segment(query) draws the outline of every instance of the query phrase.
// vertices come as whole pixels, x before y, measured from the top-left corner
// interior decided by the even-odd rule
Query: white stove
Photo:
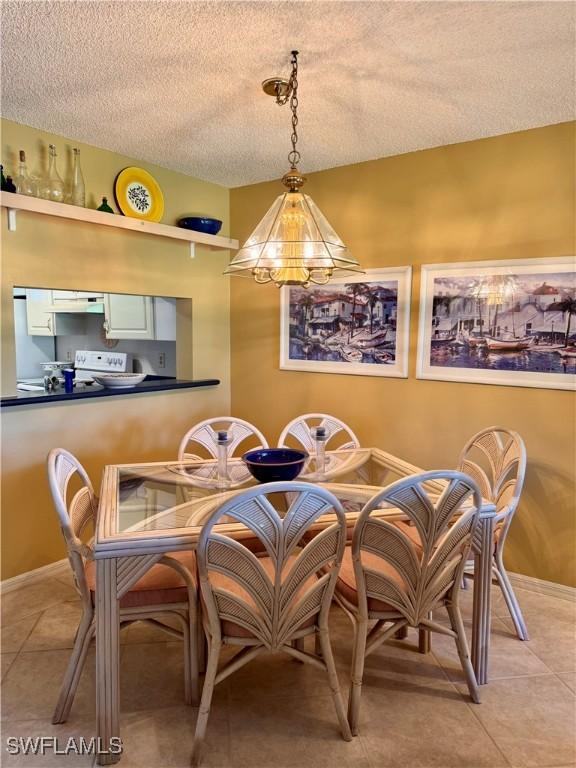
[[[94,384],[93,373],[123,373],[131,371],[132,361],[131,355],[127,353],[107,351],[98,351],[78,350],[75,354],[74,367],[76,372],[75,379],[75,386],[88,386]],[[17,384],[17,389],[25,391],[44,391],[44,377],[20,379]],[[64,380],[62,376],[57,376],[62,387]]]
[[[96,373],[121,373],[130,372],[127,367],[132,364],[131,356],[127,353],[107,351],[92,351],[80,350],[75,353],[74,367],[76,371],[76,380],[93,381],[91,374]]]

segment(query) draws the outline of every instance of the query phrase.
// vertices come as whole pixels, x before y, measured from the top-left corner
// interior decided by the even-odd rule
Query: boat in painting
[[[372,354],[374,358],[378,363],[385,364],[394,364],[395,360],[393,355],[390,352],[373,350]]]
[[[519,351],[527,349],[531,346],[534,340],[532,337],[525,337],[519,338],[515,337],[507,338],[498,338],[487,336],[485,340],[489,351]]]
[[[471,348],[481,347],[486,345],[486,341],[485,337],[481,336],[475,336],[465,333],[461,335],[463,343]]]
[[[381,346],[387,342],[388,329],[381,332],[372,334],[367,336],[363,338],[359,338],[355,340],[355,344],[359,347],[363,349],[369,349]]]
[[[339,351],[342,357],[348,362],[354,363],[358,363],[362,362],[363,355],[361,350],[350,346],[346,347],[342,347]]]
[[[455,343],[457,338],[455,334],[454,336],[440,337],[435,337],[431,339],[431,344],[432,348],[446,346]]]
[[[555,351],[564,358],[576,358],[576,347],[571,347],[569,348],[564,348],[556,349]]]

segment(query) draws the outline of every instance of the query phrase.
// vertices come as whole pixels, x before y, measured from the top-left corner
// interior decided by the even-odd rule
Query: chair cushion
[[[348,602],[358,606],[358,596],[352,557],[352,551],[351,547],[346,547],[338,580],[337,581],[336,591],[340,593]],[[393,567],[387,563],[381,558],[363,550],[362,555],[362,561],[365,566],[373,570],[378,571],[396,581],[401,587],[402,583],[400,577]],[[383,601],[369,597],[368,600],[368,610],[376,612],[391,611],[398,611],[395,607]]]
[[[216,571],[210,571],[210,581],[214,589],[224,589],[232,593],[254,607],[255,612],[259,610],[250,596],[236,581]],[[254,637],[253,633],[244,627],[229,620],[221,620],[222,630],[222,635],[233,637]],[[257,558],[273,583],[274,580],[275,566],[269,556]],[[292,602],[309,588],[315,584],[317,577],[313,574],[305,580],[292,598]],[[288,559],[283,571],[283,577],[287,575],[298,555],[293,553]],[[301,625],[299,629],[311,626],[315,623],[316,616],[313,616]]]
[[[143,607],[160,604],[188,603],[188,592],[182,577],[174,569],[169,566],[159,563],[150,568],[142,577],[120,600],[120,608],[126,608]],[[196,563],[195,554],[191,551],[170,552],[166,555],[177,560],[189,570],[195,581]],[[87,561],[85,565],[86,580],[90,590],[94,595],[96,587],[96,565],[94,561]]]
[[[398,520],[393,522],[393,525],[399,529],[410,539],[416,550],[417,555],[421,555],[423,551],[422,542],[418,530],[415,525],[407,521]]]

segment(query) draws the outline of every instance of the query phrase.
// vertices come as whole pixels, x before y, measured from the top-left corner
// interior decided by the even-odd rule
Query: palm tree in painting
[[[378,296],[374,291],[369,290],[367,297],[367,305],[369,309],[370,321],[370,336],[373,332],[373,325],[374,311],[375,307],[379,300]]]
[[[573,297],[567,297],[555,305],[554,308],[568,314],[566,330],[564,343],[564,347],[568,347],[569,345],[571,322],[572,316],[576,314],[576,299]]]
[[[308,322],[310,318],[311,311],[314,304],[314,299],[312,294],[308,293],[301,298],[300,303],[303,315],[303,336],[306,337],[308,328]]]
[[[357,298],[360,296],[365,296],[370,293],[370,287],[367,283],[360,282],[354,283],[346,285],[346,290],[348,294],[352,294],[353,299],[350,338],[353,338],[355,327],[355,313],[357,302]]]

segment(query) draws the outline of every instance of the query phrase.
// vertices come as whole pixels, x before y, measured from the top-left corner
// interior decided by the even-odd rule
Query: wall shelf
[[[215,235],[210,235],[169,225],[145,221],[120,215],[115,215],[95,210],[7,192],[0,192],[0,203],[2,207],[7,209],[8,221],[8,228],[11,232],[16,230],[16,211],[25,211],[134,231],[161,237],[190,242],[191,256],[195,256],[195,245],[202,245],[212,249],[227,250],[236,250],[240,247],[237,240]]]

